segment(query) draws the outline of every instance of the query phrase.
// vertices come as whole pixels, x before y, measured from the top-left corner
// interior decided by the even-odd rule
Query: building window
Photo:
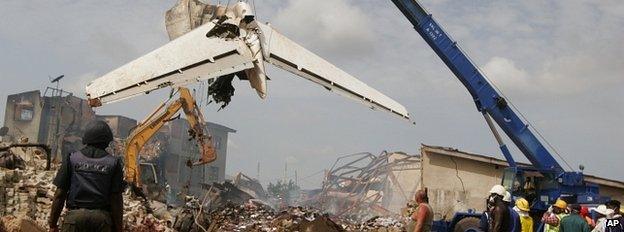
[[[32,105],[30,104],[17,104],[15,110],[15,120],[20,121],[30,121],[33,119],[34,113],[34,109]]]
[[[207,174],[206,172],[207,177],[207,179],[206,177],[208,183],[217,182],[219,177],[219,169],[218,167],[208,166],[207,169]]]
[[[214,144],[215,149],[218,149],[216,150],[220,149],[222,140],[221,137],[217,136],[214,136],[213,142]]]

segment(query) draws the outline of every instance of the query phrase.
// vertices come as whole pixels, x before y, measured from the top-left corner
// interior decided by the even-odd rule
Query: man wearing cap
[[[609,230],[606,225],[607,223],[607,219],[612,219],[614,212],[612,209],[608,209],[606,205],[599,205],[599,206],[593,209],[593,211],[597,213],[596,227],[591,231],[594,232],[607,232],[616,231],[614,230]],[[609,228],[612,229],[614,228]]]
[[[569,215],[560,220],[560,232],[589,232],[590,230],[589,226],[585,219],[582,217],[580,215],[581,206],[578,204],[571,204],[570,207],[571,211]]]
[[[567,204],[564,200],[560,199],[557,199],[555,203],[551,207],[543,216],[542,218],[542,222],[544,222],[544,231],[547,232],[559,232],[560,220],[567,216],[566,212],[565,212],[567,208]]]
[[[509,210],[511,226],[511,232],[521,232],[521,226],[520,217],[518,213],[514,210],[513,210],[511,193],[508,191],[506,191],[504,197],[503,196],[503,201],[508,208]]]
[[[527,200],[523,198],[520,198],[516,200],[514,209],[518,214],[520,218],[521,230],[523,232],[533,232],[533,220],[531,216],[529,214],[530,209],[529,204]]]
[[[509,209],[505,203],[504,204],[503,197],[505,196],[506,190],[502,185],[496,185],[489,191],[490,195],[487,200],[489,220],[489,225],[488,232],[508,232],[512,230],[511,223],[511,219]]]
[[[57,186],[49,218],[50,231],[59,231],[57,223],[64,206],[69,210],[64,217],[61,228],[62,231],[87,231],[91,232],[100,231],[122,231],[123,200],[121,195],[123,188],[123,164],[119,158],[109,155],[105,150],[113,139],[110,127],[104,121],[92,121],[87,125],[82,141],[86,146],[82,149],[65,156],[54,180],[54,184]]]

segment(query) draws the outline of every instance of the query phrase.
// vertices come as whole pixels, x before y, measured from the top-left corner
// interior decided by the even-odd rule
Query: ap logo
[[[624,225],[622,225],[622,221],[621,221],[617,219],[607,219],[606,224],[606,231],[614,231],[612,232],[619,231],[623,231],[624,229]]]

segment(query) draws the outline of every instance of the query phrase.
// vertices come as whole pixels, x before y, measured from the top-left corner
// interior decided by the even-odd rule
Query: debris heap
[[[252,198],[243,204],[239,204],[229,201],[217,204],[220,205],[206,212],[199,208],[188,207],[178,214],[174,223],[173,229],[180,232],[215,231],[246,231],[250,232],[269,231],[285,232],[290,231],[370,231],[398,232],[403,231],[404,223],[402,220],[385,217],[375,217],[362,223],[359,223],[335,217],[311,207],[296,207],[290,206],[280,211],[275,210],[269,206]]]
[[[11,224],[16,225],[22,224],[27,221],[35,223],[31,226],[39,226],[43,228],[47,228],[47,221],[56,187],[52,184],[56,171],[57,166],[53,169],[49,170],[45,170],[47,160],[41,156],[41,150],[30,148],[15,148],[13,149],[4,151],[5,156],[10,155],[15,157],[25,163],[26,165],[20,167],[21,169],[0,167],[0,215],[10,217],[3,217],[3,225]]]
[[[171,212],[169,212],[164,204],[156,201],[149,201],[149,203],[132,195],[129,191],[128,191],[123,194],[124,202],[124,216],[123,214],[124,229],[129,231],[142,232],[163,232],[174,231],[171,229],[172,219]]]

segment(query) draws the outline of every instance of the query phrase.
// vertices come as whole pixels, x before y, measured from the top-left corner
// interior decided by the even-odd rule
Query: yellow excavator
[[[135,129],[130,134],[125,144],[125,180],[136,194],[145,198],[142,190],[141,165],[139,162],[139,153],[145,144],[168,122],[176,118],[177,113],[181,108],[186,116],[189,126],[189,136],[197,141],[201,158],[194,162],[190,160],[187,161],[187,166],[191,167],[193,166],[206,164],[216,160],[216,154],[211,137],[208,133],[204,132],[205,121],[194,99],[187,88],[181,87],[176,89],[180,97],[167,105],[169,99],[158,106],[146,119],[139,123]],[[157,185],[157,180],[153,166],[151,166],[152,174]],[[176,93],[172,92],[171,97]]]

